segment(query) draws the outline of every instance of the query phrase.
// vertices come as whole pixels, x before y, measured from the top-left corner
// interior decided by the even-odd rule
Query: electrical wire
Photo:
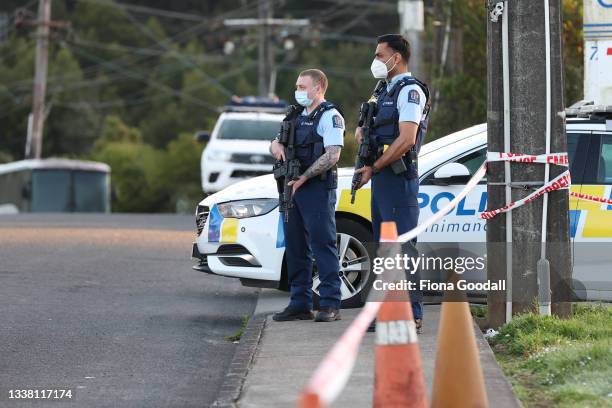
[[[93,60],[108,67],[110,69],[117,72],[126,74],[127,76],[139,81],[147,83],[148,85],[161,90],[161,91],[171,93],[175,96],[183,97],[198,105],[216,113],[217,111],[216,107],[205,101],[187,94],[163,84],[157,82],[140,74],[128,70],[107,62],[99,58],[84,51],[78,49],[78,47],[68,46],[71,50],[87,59]]]
[[[82,103],[75,104],[60,103],[56,105],[69,107],[75,109],[87,108],[90,109],[102,109],[114,107],[133,106],[153,101],[162,100],[172,96],[167,93],[159,94],[152,96],[129,100],[129,96],[125,99],[118,99],[109,101],[105,101],[97,103]],[[255,61],[226,73],[219,77],[220,80],[225,79],[238,74],[256,65]],[[199,84],[183,89],[182,92],[195,91],[206,87],[206,83],[199,83]]]
[[[209,22],[218,20],[234,14],[240,12],[257,7],[257,1],[251,3],[247,3],[237,8],[213,17],[208,17],[193,13],[178,12],[170,10],[155,8],[148,6],[136,5],[127,3],[123,3],[107,0],[78,0],[76,1],[87,3],[94,3],[113,7],[124,10],[132,11],[138,13],[172,19],[176,19],[197,22]]]
[[[168,46],[164,45],[163,48],[170,53],[170,55],[177,57],[186,68],[196,69],[204,76],[205,80],[227,96],[231,96],[234,94],[218,81],[206,73],[198,66],[192,62],[184,58],[181,54],[176,52]],[[126,17],[145,35],[154,41],[159,42],[159,38],[147,27],[142,24],[131,15],[127,10],[123,10]]]

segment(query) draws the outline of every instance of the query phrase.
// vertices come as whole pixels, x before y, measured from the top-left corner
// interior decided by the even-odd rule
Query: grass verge
[[[236,342],[240,340],[243,334],[247,324],[249,320],[249,316],[248,315],[244,315],[243,317],[242,315],[242,322],[240,328],[233,334],[229,336],[225,337],[226,340],[232,342]]]
[[[511,382],[515,392],[524,405],[528,407],[612,407],[612,306],[603,304],[595,305],[576,304],[573,309],[573,318],[563,320],[555,317],[530,314],[518,316],[501,328],[498,335],[489,341],[504,372]]]

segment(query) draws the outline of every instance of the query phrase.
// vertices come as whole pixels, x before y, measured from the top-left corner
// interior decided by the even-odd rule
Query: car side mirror
[[[210,132],[208,131],[196,131],[194,135],[194,139],[198,142],[208,142],[210,139]]]
[[[439,168],[434,174],[433,184],[439,185],[463,184],[468,182],[471,177],[470,173],[468,169],[465,165],[458,163],[454,162],[452,163],[448,163]]]

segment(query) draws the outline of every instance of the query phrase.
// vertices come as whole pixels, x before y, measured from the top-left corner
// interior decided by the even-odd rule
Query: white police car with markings
[[[208,197],[198,204],[196,213],[197,235],[192,254],[197,263],[193,269],[218,275],[239,278],[244,285],[287,289],[287,282],[284,255],[283,219],[278,210],[278,195],[274,178],[270,176],[263,176],[236,184]],[[426,144],[422,147],[419,157],[420,191],[418,197],[420,209],[420,222],[430,217],[455,197],[485,160],[487,151],[486,125],[482,123]],[[374,254],[371,243],[372,237],[370,218],[370,184],[358,190],[354,205],[349,202],[353,168],[339,169],[336,213],[343,308],[362,305],[362,291],[373,283],[372,263]],[[612,199],[612,112],[585,107],[581,113],[577,112],[567,120],[568,152],[573,183],[571,191]],[[419,242],[435,247],[436,243],[456,242],[458,246],[486,241],[486,221],[477,216],[486,209],[487,197],[486,180],[483,180],[451,213],[419,235]],[[570,198],[570,233],[573,242],[612,242],[612,205]],[[574,254],[574,278],[582,283],[589,299],[612,300],[612,280],[609,275],[609,264],[603,259],[579,259],[579,254]],[[316,303],[318,282],[315,268],[313,282]],[[470,278],[477,281],[486,281],[485,275]]]

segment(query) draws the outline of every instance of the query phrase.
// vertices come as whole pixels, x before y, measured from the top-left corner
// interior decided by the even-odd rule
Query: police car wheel
[[[371,230],[362,224],[353,220],[342,218],[336,219],[337,235],[337,243],[340,261],[340,274],[341,284],[342,308],[353,308],[363,306],[362,292],[371,285],[371,261],[375,250],[371,244],[372,240],[372,234]],[[315,262],[313,270],[313,298],[314,308],[318,309],[319,298],[318,289],[320,282]]]

